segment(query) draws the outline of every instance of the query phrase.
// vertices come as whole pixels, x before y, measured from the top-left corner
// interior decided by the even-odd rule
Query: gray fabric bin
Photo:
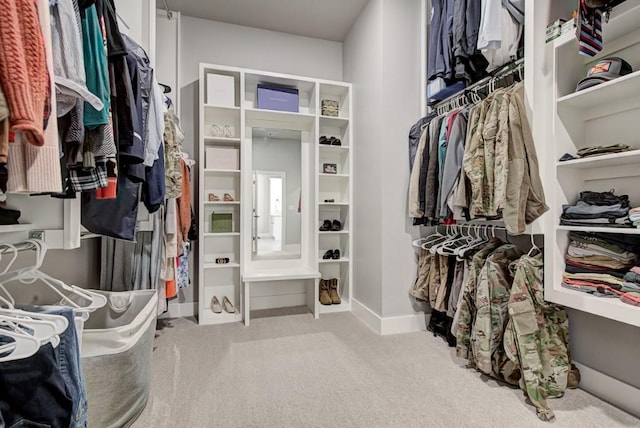
[[[150,391],[153,344],[156,324],[157,295],[155,290],[126,292],[99,292],[107,297],[107,305],[93,312],[85,323],[82,338],[82,365],[87,388],[89,427],[105,428],[112,427],[128,427],[137,419],[146,406]]]

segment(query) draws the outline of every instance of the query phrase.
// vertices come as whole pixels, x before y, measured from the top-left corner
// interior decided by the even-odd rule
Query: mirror
[[[301,132],[281,129],[252,128],[252,163],[253,185],[252,230],[252,260],[281,259],[301,259]]]

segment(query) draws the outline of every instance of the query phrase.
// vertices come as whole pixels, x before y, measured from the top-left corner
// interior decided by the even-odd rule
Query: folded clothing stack
[[[565,161],[572,160],[586,157],[603,155],[615,153],[620,153],[626,151],[632,150],[631,146],[620,144],[613,144],[615,145],[601,146],[589,146],[578,150],[576,155],[566,153],[558,160]]]
[[[586,191],[581,193],[578,202],[574,205],[564,205],[560,223],[562,225],[577,226],[585,226],[630,227],[629,216],[630,206],[628,196],[626,195],[616,196],[613,191],[605,192],[598,192]]]
[[[629,214],[629,222],[631,222],[634,227],[639,228],[640,228],[640,207],[638,207],[630,209]]]
[[[569,236],[570,242],[565,258],[566,263],[561,286],[602,297],[619,298],[626,303],[640,305],[640,267],[634,268],[640,258],[637,239],[626,235],[608,234],[595,234],[584,232],[570,232]]]

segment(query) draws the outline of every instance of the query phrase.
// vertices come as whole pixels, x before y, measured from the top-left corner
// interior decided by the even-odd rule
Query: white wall
[[[352,234],[354,240],[352,258],[354,275],[353,282],[353,297],[378,315],[382,315],[382,209],[387,203],[385,199],[390,196],[382,194],[382,140],[383,124],[381,119],[383,111],[381,94],[383,82],[382,69],[383,65],[382,38],[382,0],[370,0],[346,38],[344,44],[344,79],[353,84],[353,103],[352,112],[354,128],[353,170],[353,215],[356,220]],[[389,164],[388,172],[394,171]]]
[[[420,116],[420,22],[421,0],[370,0],[344,42],[344,77],[354,84],[354,210],[357,221],[354,233],[354,298],[381,317],[395,317],[415,314],[408,292],[415,278],[416,266],[414,251],[411,246],[412,236],[419,232],[412,226],[407,214],[407,196],[409,176],[407,137],[409,128]]]
[[[410,174],[408,159],[408,130],[420,118],[421,110],[420,90],[421,48],[421,2],[417,0],[384,0],[383,5],[383,110],[381,120],[383,129],[381,146],[383,162],[380,166],[381,180],[380,195],[383,199],[382,222],[382,317],[390,317],[407,315],[415,312],[412,306],[413,299],[409,298],[408,291],[415,281],[416,269],[415,252],[411,244],[413,237],[418,235],[418,230],[407,215],[409,178]]]

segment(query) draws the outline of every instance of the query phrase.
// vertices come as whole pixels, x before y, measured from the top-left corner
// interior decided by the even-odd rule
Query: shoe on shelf
[[[327,250],[322,257],[323,260],[326,260],[334,258],[334,251],[332,250]]]
[[[218,264],[228,264],[230,261],[230,259],[226,257],[222,257],[220,258],[216,258],[215,263]]]
[[[322,305],[330,305],[332,304],[332,300],[330,296],[330,280],[328,280],[320,279],[319,286],[320,291],[319,296],[319,300]]]
[[[222,308],[220,303],[217,297],[215,296],[214,295],[211,301],[211,308],[212,312],[218,314],[222,312]]]
[[[341,222],[337,220],[333,220],[332,224],[331,225],[331,231],[340,231],[342,230],[342,226]]]
[[[332,229],[332,224],[330,220],[324,220],[323,225],[318,229],[321,231],[331,231]]]
[[[333,203],[336,201],[333,199],[326,199],[325,198],[324,203]]]
[[[330,284],[330,290],[329,292],[332,305],[333,304],[341,304],[341,300],[340,296],[338,292],[338,279],[334,278],[329,280],[328,280]]]
[[[341,258],[341,254],[339,249],[334,249],[331,255],[331,258],[334,260],[339,260]],[[329,251],[331,251],[330,249]]]
[[[211,202],[215,202],[220,201],[220,199],[217,195],[213,193],[209,193],[208,198],[209,201]]]
[[[332,146],[341,146],[341,138],[331,137],[330,141]]]
[[[234,306],[226,296],[223,297],[223,302],[222,302],[225,312],[232,314],[235,313],[235,308]]]
[[[234,200],[234,199],[229,193],[225,193],[224,196],[224,201],[227,202],[233,202]]]
[[[329,139],[325,136],[321,136],[319,140],[319,144],[328,145],[330,145],[331,144],[330,139]]]

